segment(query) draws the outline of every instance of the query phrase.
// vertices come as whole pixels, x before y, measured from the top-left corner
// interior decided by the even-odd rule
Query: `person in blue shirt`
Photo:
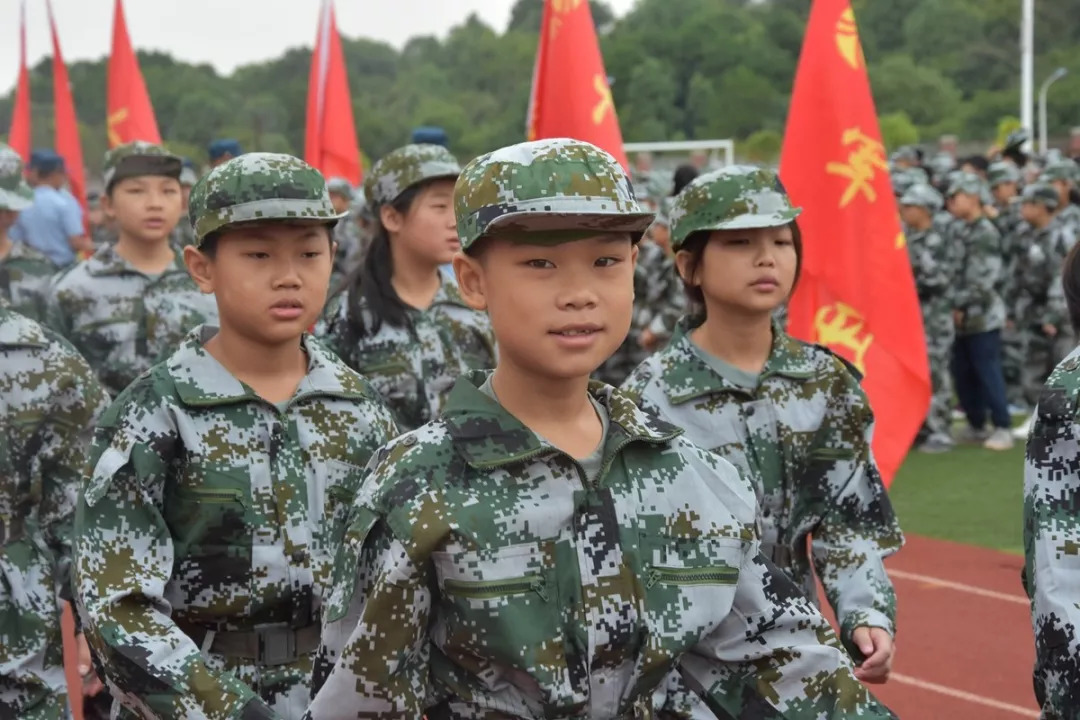
[[[31,177],[35,184],[33,206],[21,212],[9,234],[12,239],[23,242],[41,252],[60,268],[66,267],[74,263],[79,252],[93,250],[92,240],[85,232],[81,208],[71,194],[65,190],[67,175],[63,158],[51,150],[37,150],[32,153],[30,161]]]
[[[210,169],[214,168],[244,153],[238,141],[234,139],[218,139],[211,142],[208,148],[208,154]]]

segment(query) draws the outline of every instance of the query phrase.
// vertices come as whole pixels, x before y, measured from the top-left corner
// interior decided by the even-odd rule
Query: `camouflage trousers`
[[[1054,337],[1047,336],[1038,328],[1026,328],[1022,333],[1022,355],[1023,361],[1020,368],[1020,382],[1023,397],[1028,407],[1033,409],[1039,400],[1045,382],[1058,363],[1062,361],[1076,346],[1076,336],[1070,329],[1065,327]]]
[[[951,311],[947,308],[923,307],[923,316],[932,390],[931,403],[920,436],[924,440],[934,437],[951,438],[951,412],[954,388],[950,368],[955,332]]]
[[[71,717],[68,704],[60,618],[61,614],[55,587],[52,560],[28,540],[18,540],[0,546],[0,718],[26,720],[65,720]]]

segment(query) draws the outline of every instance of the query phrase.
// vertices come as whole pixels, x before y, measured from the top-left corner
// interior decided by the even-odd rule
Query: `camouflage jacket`
[[[1056,218],[1041,231],[1025,224],[1026,231],[1022,239],[1023,252],[1017,259],[1014,271],[1013,305],[1010,313],[1019,328],[1027,330],[1037,329],[1047,323],[1062,329],[1068,325],[1067,308],[1061,303],[1055,301],[1056,294],[1054,286],[1061,283],[1061,268],[1065,258],[1075,241],[1069,229]]]
[[[439,416],[446,398],[458,377],[470,371],[495,367],[494,337],[486,314],[472,310],[464,304],[453,280],[441,275],[442,285],[427,311],[409,309],[407,327],[396,327],[384,322],[375,334],[358,337],[350,326],[348,315],[349,297],[346,291],[331,299],[315,333],[349,365],[373,385],[394,414],[402,431],[413,429]],[[364,327],[371,328],[374,319],[369,312],[364,311]]]
[[[1063,208],[1055,215],[1055,219],[1067,228],[1068,232],[1074,237],[1080,237],[1080,206],[1070,203]]]
[[[951,296],[953,287],[952,266],[947,245],[937,231],[932,228],[924,231],[905,230],[906,243],[919,299],[925,313],[928,308],[942,308],[948,314],[951,310]]]
[[[334,239],[337,244],[333,265],[330,288],[332,293],[341,283],[359,264],[364,250],[360,229],[355,218],[351,215],[339,221],[334,229]]]
[[[88,361],[110,393],[115,396],[150,366],[172,353],[192,328],[204,322],[216,322],[217,310],[213,296],[198,291],[178,256],[174,265],[156,278],[147,277],[118,255],[111,245],[100,249],[90,258],[72,268],[54,284],[47,308],[47,323],[70,340]]]
[[[71,527],[79,482],[94,423],[108,404],[108,398],[87,364],[66,341],[35,322],[8,309],[0,299],[0,717],[32,720],[67,717],[66,685],[57,597],[70,600]]]
[[[1004,277],[1001,238],[997,230],[989,219],[981,217],[973,222],[957,222],[950,226],[950,234],[947,239],[957,256],[956,283],[954,294],[955,307],[963,312],[964,318],[958,330],[958,335],[968,335],[1002,329],[1005,321],[1005,305],[999,291]]]
[[[43,322],[45,318],[46,306],[52,280],[59,269],[43,254],[23,242],[13,241],[11,249],[6,257],[0,259],[0,295],[18,312],[32,319]]]
[[[304,338],[310,366],[295,395],[282,410],[254,394],[202,348],[215,329],[198,327],[166,362],[155,366],[120,395],[99,424],[76,519],[75,585],[89,640],[101,658],[104,674],[115,697],[128,709],[152,717],[236,718],[257,692],[282,718],[298,718],[309,701],[310,652],[292,661],[272,663],[218,654],[208,639],[205,654],[190,636],[193,628],[230,633],[252,632],[257,628],[302,629],[318,625],[334,548],[344,527],[344,512],[359,487],[362,471],[376,449],[397,434],[391,419],[366,383],[316,342]]]
[[[669,346],[637,368],[624,387],[643,409],[685,430],[689,440],[731,461],[755,488],[761,511],[763,552],[791,577],[808,598],[817,599],[812,563],[840,622],[845,645],[850,649],[850,633],[858,626],[878,626],[895,634],[895,595],[882,561],[902,546],[903,537],[870,450],[873,416],[866,396],[847,367],[827,350],[804,344],[774,327],[774,346],[753,393],[716,374],[695,349],[684,322]],[[806,540],[812,538],[808,557]]]
[[[439,718],[638,718],[669,708],[666,681],[691,690],[722,717],[742,716],[748,707],[777,718],[840,718],[891,717],[856,680],[826,621],[758,551],[753,490],[726,461],[681,439],[679,430],[642,413],[621,393],[597,382],[590,390],[611,418],[598,477],[588,482],[579,463],[535,435],[480,390],[484,372],[458,382],[441,419],[399,438],[379,452],[352,513],[334,571],[334,587],[324,628],[309,718],[418,718],[425,713]]]
[[[1006,205],[996,204],[998,215],[991,221],[998,230],[1003,241],[1003,245],[1007,250],[1010,244],[1010,240],[1014,235],[1020,225],[1024,223],[1020,210],[1021,204],[1018,198]]]
[[[1080,470],[1076,464],[1080,452],[1080,351],[1078,347],[1050,375],[1036,410],[1036,420],[1027,440],[1024,480],[1023,532],[1025,553],[1024,585],[1030,600],[1035,643],[1034,683],[1036,697],[1045,720],[1074,720],[1080,716],[1080,604],[1080,521],[1076,509],[1080,500]]]
[[[183,248],[190,245],[195,245],[195,232],[190,220],[185,213],[180,219],[170,236],[170,244],[177,253],[182,253]]]

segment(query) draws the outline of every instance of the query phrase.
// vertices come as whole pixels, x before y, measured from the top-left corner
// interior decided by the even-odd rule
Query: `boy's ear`
[[[186,246],[183,250],[183,260],[191,277],[202,293],[211,295],[214,291],[213,272],[213,264],[209,257],[193,246]]]
[[[459,292],[462,298],[468,306],[477,311],[487,311],[487,304],[484,271],[480,261],[459,251],[453,258],[452,262],[458,285]]]

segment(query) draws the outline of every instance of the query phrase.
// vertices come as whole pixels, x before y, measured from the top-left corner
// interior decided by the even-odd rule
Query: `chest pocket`
[[[381,351],[361,353],[358,371],[375,389],[400,422],[400,429],[404,431],[411,430],[427,421],[420,419],[420,382],[406,354],[396,348],[389,348]]]
[[[178,563],[185,557],[222,558],[249,554],[251,543],[251,490],[248,469],[203,461],[195,461],[188,464],[165,501],[164,514],[174,540]]]
[[[510,667],[533,675],[541,687],[566,688],[569,681],[563,632],[559,620],[559,605],[553,556],[554,548],[552,542],[537,542],[475,552],[433,552],[432,558],[440,596],[440,618],[445,627],[443,650],[449,658],[466,667],[475,667],[478,660],[485,666]]]

